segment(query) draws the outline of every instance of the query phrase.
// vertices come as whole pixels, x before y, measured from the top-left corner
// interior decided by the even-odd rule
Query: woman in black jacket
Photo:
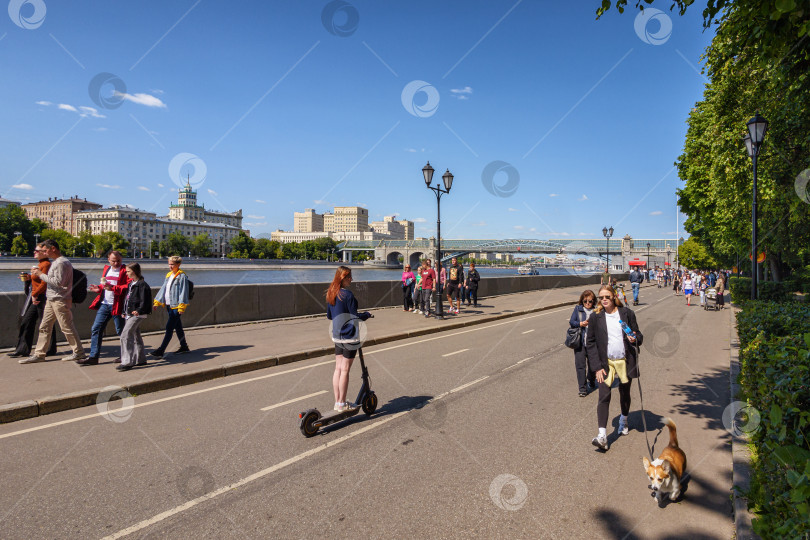
[[[596,294],[591,290],[585,290],[581,295],[578,303],[574,309],[569,322],[571,328],[581,327],[581,337],[579,346],[574,348],[575,362],[575,366],[580,397],[586,397],[590,389],[595,389],[595,375],[593,371],[588,371],[587,350],[585,346],[588,329],[588,319],[594,310],[596,301]]]
[[[608,449],[606,431],[611,393],[611,386],[614,379],[620,379],[619,389],[621,412],[618,431],[620,435],[628,434],[627,418],[630,407],[630,389],[632,378],[639,376],[637,351],[636,347],[642,344],[643,336],[638,327],[634,312],[623,306],[612,287],[603,285],[598,292],[598,305],[588,321],[588,331],[586,343],[589,364],[599,385],[599,401],[597,406],[598,434],[591,443],[604,451]]]
[[[141,268],[137,262],[127,266],[126,271],[131,282],[124,303],[123,316],[126,322],[120,336],[121,344],[121,363],[116,369],[120,371],[127,371],[137,365],[146,365],[146,358],[144,350],[144,345],[140,331],[141,322],[152,312],[152,304],[151,289],[142,276]]]

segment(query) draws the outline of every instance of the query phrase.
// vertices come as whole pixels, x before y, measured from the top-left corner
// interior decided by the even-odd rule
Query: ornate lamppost
[[[752,201],[752,249],[751,251],[752,273],[751,299],[754,300],[758,297],[757,291],[758,287],[758,264],[757,219],[757,158],[764,140],[768,125],[767,120],[760,115],[758,110],[754,117],[747,122],[748,133],[746,133],[743,139],[749,156],[752,160],[753,172]]]
[[[609,240],[612,236],[614,232],[614,228],[612,226],[609,228],[605,227],[602,229],[603,235],[606,239],[606,273],[610,274],[609,273]]]
[[[422,170],[425,183],[427,188],[435,192],[437,203],[437,253],[436,257],[437,265],[437,276],[436,276],[438,296],[436,314],[437,319],[444,319],[442,293],[443,295],[443,289],[441,281],[441,261],[442,257],[440,223],[440,199],[443,194],[449,194],[454,178],[448,168],[442,178],[445,190],[443,190],[438,182],[435,187],[431,186],[434,170],[428,162]]]

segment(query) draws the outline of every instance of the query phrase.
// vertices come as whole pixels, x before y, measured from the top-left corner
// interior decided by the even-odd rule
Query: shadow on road
[[[375,420],[386,416],[413,409],[419,409],[433,396],[400,396],[389,401],[380,408],[370,417],[361,412],[343,421],[324,428],[320,430],[320,434],[325,434],[340,428],[371,420]],[[436,418],[431,420],[426,419],[426,423],[443,423],[443,416],[446,416],[446,409],[439,407],[439,409],[445,413]],[[424,407],[429,408],[431,403]],[[418,413],[422,413],[421,409]]]
[[[646,514],[640,510],[635,513],[642,516],[634,515],[632,517],[624,516],[611,509],[602,508],[594,511],[593,516],[605,529],[603,537],[624,540],[636,539],[646,537],[646,535],[641,536],[634,534],[634,530],[646,520],[654,520],[656,511],[665,512],[665,510],[655,507],[655,503],[651,502],[653,508]],[[660,540],[717,540],[724,537],[717,535],[710,535],[691,529],[687,529],[688,524],[684,524],[680,531],[674,526],[671,533],[656,537]]]
[[[675,408],[681,414],[686,414],[707,420],[707,429],[714,430],[724,430],[725,428],[722,422],[722,415],[725,408],[728,404],[729,374],[727,370],[715,369],[704,376],[695,375],[685,384],[673,385],[673,395],[681,396],[682,400]]]

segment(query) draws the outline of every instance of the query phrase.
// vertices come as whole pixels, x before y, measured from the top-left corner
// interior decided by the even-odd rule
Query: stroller
[[[710,287],[706,289],[705,294],[704,310],[709,310],[711,304],[711,309],[714,311],[718,310],[719,308],[717,301],[717,289],[714,287]]]

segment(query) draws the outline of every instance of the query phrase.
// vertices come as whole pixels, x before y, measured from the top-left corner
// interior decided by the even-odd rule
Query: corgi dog
[[[660,504],[664,494],[668,493],[670,500],[675,501],[681,493],[681,479],[686,467],[686,454],[678,447],[677,431],[675,423],[669,418],[664,418],[663,422],[669,429],[670,440],[669,444],[655,461],[651,462],[644,456],[643,465],[650,482],[651,494]]]

